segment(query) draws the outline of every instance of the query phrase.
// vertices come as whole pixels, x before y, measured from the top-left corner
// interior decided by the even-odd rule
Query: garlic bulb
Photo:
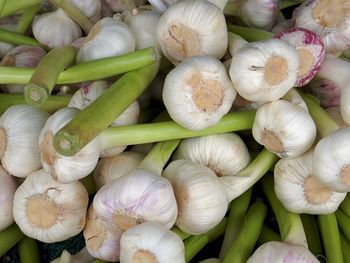
[[[266,103],[257,110],[252,129],[253,136],[256,141],[264,146],[268,149],[276,154],[281,158],[294,158],[299,156],[305,152],[311,147],[315,140],[317,131],[316,126],[308,111],[290,102],[283,100],[277,100],[277,101]]]
[[[312,94],[317,97],[320,101],[322,107],[325,108],[333,107],[338,106],[340,105],[340,101],[341,91],[339,87],[337,87],[337,85],[331,81],[326,79],[314,78],[308,85]]]
[[[158,11],[162,13],[170,6],[179,1],[180,0],[149,0],[148,2]]]
[[[286,209],[292,212],[297,213],[320,214],[326,214],[333,213],[338,207],[345,197],[347,193],[340,193],[334,191],[320,182],[314,174],[313,165],[313,151],[311,150],[299,157],[294,159],[282,159],[275,165],[274,174],[274,180],[275,184],[274,187],[276,195]]]
[[[79,26],[61,9],[57,9],[56,11],[40,15],[35,18],[32,25],[32,28],[34,36],[41,44],[46,45],[51,48],[63,47],[70,44],[75,40],[82,36],[82,32]]]
[[[163,176],[169,180],[173,187],[177,202],[179,212],[177,217],[176,224],[182,231],[194,235],[204,234],[216,226],[222,219],[224,217],[227,210],[229,201],[226,195],[226,192],[213,171],[206,167],[187,160],[182,159],[171,162],[163,172]]]
[[[292,28],[281,32],[274,36],[276,38],[281,39],[287,42],[296,48],[299,56],[300,66],[298,73],[297,72],[298,77],[297,82],[295,86],[300,87],[306,85],[315,76],[319,69],[324,59],[325,55],[325,51],[323,43],[320,37],[319,37],[314,33],[306,29],[300,28]]]
[[[282,97],[295,85],[297,78],[297,73],[299,70],[299,61],[298,54],[295,48],[284,41],[277,39],[252,42],[239,49],[237,53],[233,55],[229,74],[233,83],[234,87],[241,96],[246,99],[252,101],[273,101]]]
[[[245,39],[240,36],[230,32],[228,34],[228,50],[232,57],[240,48],[241,48],[249,42],[245,40]]]
[[[287,30],[293,27],[293,21],[292,23],[291,19],[286,20],[282,21],[275,25],[273,27],[271,30],[272,33],[279,33],[283,31]]]
[[[174,159],[186,159],[196,163],[198,163],[211,169],[218,176],[230,176],[235,175],[238,173],[248,165],[250,161],[249,151],[241,138],[237,135],[233,133],[226,133],[222,134],[213,135],[191,138],[183,140],[175,152]]]
[[[288,244],[276,241],[272,241],[265,243],[259,247],[247,261],[247,263],[270,263],[273,258],[273,262],[287,262],[294,263],[301,262],[314,263],[318,263],[319,261],[308,249],[300,245]]]
[[[157,27],[157,39],[161,47],[163,54],[171,61],[176,64],[189,57],[201,55],[206,55],[215,57],[219,59],[223,57],[226,51],[228,43],[227,28],[224,15],[220,9],[213,4],[203,0],[182,0],[170,6],[164,13],[159,20]]]
[[[1,231],[8,227],[14,222],[12,210],[13,208],[13,197],[15,193],[17,186],[15,179],[11,176],[3,169],[1,165],[0,166],[0,211],[1,209],[0,218],[0,231]]]
[[[344,128],[334,132],[330,135],[321,139],[317,144],[313,156],[313,168],[314,176],[325,185],[335,191],[342,192],[350,192],[350,151],[349,144],[350,128]]]
[[[9,50],[13,47],[15,46],[13,45],[5,42],[1,42],[0,40],[0,58],[4,58],[3,57],[6,53]],[[9,31],[16,31],[16,24],[2,24],[1,23],[0,28],[2,28]]]
[[[101,15],[101,4],[100,0],[70,0],[70,2],[85,14],[85,16],[93,22],[97,22],[100,19]]]
[[[225,68],[219,60],[208,56],[198,56],[189,58],[180,63],[176,68],[169,72],[165,80],[163,91],[163,100],[167,110],[172,119],[185,128],[192,130],[197,130],[205,128],[215,124],[229,111],[235,98],[236,94]]]
[[[326,109],[327,112],[332,118],[340,128],[345,128],[349,126],[342,118],[340,112],[340,108],[338,107],[331,107]]]
[[[162,262],[185,263],[185,251],[184,244],[180,237],[159,223],[151,222],[147,222],[130,228],[123,233],[120,242],[120,262],[126,263],[143,262]]]
[[[15,221],[25,235],[46,243],[50,243],[62,241],[78,234],[83,228],[85,224],[85,220],[88,203],[88,194],[83,185],[78,181],[68,184],[63,184],[56,181],[44,170],[40,170],[29,175],[23,184],[19,186],[15,194],[14,199],[13,213]]]
[[[85,39],[83,45],[79,50],[77,54],[76,61],[79,63],[87,61],[95,60],[108,57],[122,55],[131,52],[135,50],[135,38],[132,32],[129,28],[124,22],[108,17],[106,17],[98,21],[94,26]]]
[[[38,140],[40,132],[49,116],[49,114],[41,109],[28,105],[15,105],[7,109],[0,118],[0,159],[3,167],[10,174],[17,177],[26,177],[31,173],[41,168],[40,155]]]
[[[109,7],[111,9],[115,12],[122,12],[130,9],[130,5],[129,7],[128,4],[126,4],[124,0],[104,0],[104,1]],[[143,5],[148,1],[146,0],[133,0],[132,2],[134,3],[136,7]]]
[[[138,166],[144,158],[145,156],[144,154],[136,152],[124,152],[114,157],[104,158],[100,159],[93,173],[94,180],[97,187],[100,188],[104,185],[112,181],[113,180],[128,174]]]
[[[72,108],[63,108],[54,113],[47,121],[40,134],[39,141],[42,165],[44,170],[51,173],[52,177],[63,183],[69,183],[84,177],[91,173],[97,164],[99,156],[99,140],[96,138],[88,144],[80,151],[76,154],[68,157],[58,154],[53,145],[53,141],[55,134],[77,114],[79,110]]]

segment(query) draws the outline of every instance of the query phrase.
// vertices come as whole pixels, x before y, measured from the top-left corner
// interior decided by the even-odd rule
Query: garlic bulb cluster
[[[215,124],[229,111],[235,98],[236,94],[225,68],[221,62],[213,57],[206,56],[190,57],[185,60],[169,73],[166,78],[163,89],[163,100],[167,110],[173,120],[185,128],[192,130],[197,130],[205,128]]]
[[[163,54],[171,61],[175,64],[179,63],[189,57],[201,55],[206,55],[215,57],[219,59],[223,57],[226,51],[228,42],[227,28],[223,12],[213,4],[203,0],[181,0],[168,8],[160,18],[157,27],[157,39],[161,47]]]
[[[44,126],[49,116],[49,114],[41,109],[28,105],[15,105],[7,109],[0,118],[0,159],[3,167],[10,174],[17,177],[26,177],[31,173],[41,168],[40,155],[38,140],[40,132]]]
[[[8,51],[9,50],[13,47],[14,47],[13,45],[5,42],[1,42],[0,40],[0,58],[4,58],[3,57]],[[16,24],[12,24],[12,23],[10,24],[2,24],[1,23],[0,28],[2,28],[9,31],[16,31]]]
[[[314,173],[313,162],[313,151],[311,150],[297,158],[291,159],[283,159],[279,160],[274,169],[274,187],[276,195],[286,209],[292,212],[297,213],[320,214],[326,214],[333,213],[339,206],[347,194],[334,191],[319,181]]]
[[[70,0],[71,3],[81,11],[85,14],[85,16],[93,22],[95,23],[96,22],[101,18],[101,1],[99,0]]]
[[[124,232],[121,238],[120,245],[121,250],[120,255],[120,262],[126,263],[143,262],[153,262],[151,263],[160,262],[185,263],[185,253],[184,244],[180,238],[180,237],[159,223],[149,222],[144,223],[130,228]]]
[[[50,172],[53,177],[60,182],[67,183],[73,182],[86,176],[91,173],[97,164],[99,157],[99,139],[95,138],[80,151],[76,154],[72,156],[62,156],[54,149],[53,141],[55,134],[75,116],[80,110],[73,108],[63,108],[54,113],[47,121],[40,134],[39,141],[41,160],[44,171]]]
[[[57,9],[56,11],[40,15],[35,18],[32,24],[32,28],[34,36],[40,43],[49,47],[54,48],[63,47],[70,44],[74,41],[82,36],[82,32],[79,26],[61,9]]]
[[[340,105],[341,90],[340,89],[335,83],[329,80],[325,79],[318,78],[314,78],[308,85],[309,88],[311,93],[318,98],[323,108],[335,107]]]
[[[229,74],[233,83],[234,87],[241,96],[246,99],[252,101],[274,101],[284,96],[296,83],[300,64],[296,49],[285,41],[277,39],[252,42],[239,49],[237,53],[233,55]]]
[[[299,156],[305,152],[311,147],[315,140],[317,131],[316,126],[308,111],[303,108],[288,101],[282,100],[277,100],[263,105],[257,110],[252,129],[253,136],[256,141],[264,146],[268,149],[276,154],[281,158],[294,158]]]
[[[250,161],[250,157],[248,149],[242,139],[234,133],[223,133],[225,134],[220,134],[198,137],[186,139],[181,142],[174,155],[174,159],[186,159],[196,163],[198,163],[211,169],[218,176],[230,176],[235,175],[238,173],[248,165]]]
[[[14,199],[13,213],[15,221],[25,235],[46,243],[51,243],[65,240],[79,233],[84,228],[87,208],[88,204],[88,194],[83,185],[78,181],[68,184],[63,184],[56,181],[48,173],[43,170],[39,170],[29,175],[26,179],[23,184],[19,186],[15,194]],[[45,210],[45,216],[42,215]]]
[[[218,180],[214,172],[208,168],[199,164],[187,160],[181,159],[170,163],[164,171],[163,176],[169,180],[173,187],[177,202],[179,212],[177,217],[176,224],[182,231],[194,235],[204,234],[217,225],[222,219],[224,217],[227,210],[229,201],[224,188]]]
[[[108,17],[106,17],[98,21],[94,26],[85,39],[83,45],[79,50],[77,54],[76,61],[79,63],[87,61],[95,60],[108,57],[122,55],[131,52],[135,50],[135,38],[132,32],[128,26],[124,22]]]
[[[17,186],[15,179],[11,176],[3,169],[1,165],[0,166],[0,211],[1,209],[0,218],[0,231],[4,230],[6,228],[11,225],[14,221],[12,210],[13,208],[13,199]]]
[[[104,0],[104,1],[109,7],[109,8],[115,12],[122,12],[130,9],[130,6],[123,0]],[[136,7],[143,5],[148,1],[146,0],[133,0],[132,2],[134,3]]]

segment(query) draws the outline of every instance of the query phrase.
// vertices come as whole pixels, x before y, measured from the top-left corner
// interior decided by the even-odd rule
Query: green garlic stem
[[[57,81],[58,77],[63,70],[67,67],[74,61],[77,50],[76,48],[68,46],[67,47],[52,49],[48,54],[43,57],[35,69],[33,74],[27,85],[25,86],[24,91],[26,102],[29,104],[37,106],[43,104],[47,100],[51,93]]]
[[[30,27],[34,17],[39,10],[40,9],[40,5],[38,4],[27,8],[27,9],[24,10],[22,16],[17,25],[16,30],[19,34],[25,34],[28,30],[29,26]]]
[[[20,241],[18,250],[20,255],[21,263],[40,263],[40,255],[38,246],[37,241],[33,239],[28,237],[25,237]]]
[[[339,209],[335,212],[335,213],[337,221],[339,228],[347,240],[350,240],[350,227],[349,229],[350,223],[350,217],[347,216],[344,212]]]
[[[16,224],[14,224],[12,225],[1,232],[0,233],[0,257],[1,257],[16,244],[24,237],[24,235]]]
[[[242,227],[244,218],[247,211],[249,207],[250,202],[252,193],[252,188],[250,188],[240,196],[231,202],[230,207],[230,211],[228,219],[226,226],[224,238],[221,248],[219,256],[220,260],[224,259],[229,249],[234,241],[237,237]]]
[[[184,232],[176,226],[175,226],[171,228],[171,231],[178,235],[182,240],[184,240],[190,237],[191,235],[187,233]]]
[[[0,17],[6,4],[7,0],[0,0]]]
[[[343,236],[344,235],[340,233],[340,239],[343,255],[344,263],[350,263],[350,252],[349,254],[350,248],[350,244],[348,240]]]
[[[348,193],[346,197],[340,205],[340,207],[345,214],[349,217],[350,217],[350,196]]]
[[[256,202],[250,206],[240,231],[237,237],[232,244],[228,252],[223,261],[223,263],[237,263],[246,262],[251,254],[262,229],[267,210],[266,206],[260,202]]]
[[[92,263],[107,263],[107,262],[99,259],[95,259]]]
[[[323,253],[320,235],[317,226],[315,219],[313,215],[306,214],[302,214],[300,215],[302,222],[303,226],[307,240],[308,247],[309,249],[315,256],[322,255]]]
[[[261,245],[268,242],[273,241],[277,241],[281,242],[281,238],[280,235],[270,228],[268,226],[264,225],[263,226],[261,232],[258,238],[257,243],[259,245]]]
[[[308,248],[307,240],[306,237],[300,216],[285,209],[277,197],[274,190],[274,184],[273,177],[269,175],[263,178],[262,183],[263,191],[269,202],[276,217],[280,231],[281,239],[285,242],[303,246]]]
[[[340,242],[340,238],[338,226],[336,217],[334,213],[330,214],[324,215],[318,215],[318,220],[324,248],[327,260],[327,262],[333,262],[340,263],[344,262],[343,259],[342,251]]]
[[[240,7],[239,2],[241,1],[235,0],[230,0],[225,6],[223,11],[225,15],[230,16],[240,16]]]
[[[67,13],[69,17],[77,23],[84,31],[87,35],[89,33],[94,25],[79,9],[72,4],[71,4],[69,0],[48,0],[58,8],[60,8]]]
[[[250,42],[255,41],[270,39],[274,36],[274,33],[254,28],[240,26],[231,24],[227,24],[228,31],[236,34],[240,36],[246,40]]]
[[[292,6],[298,5],[302,2],[295,0],[282,0],[284,1],[280,1],[279,6],[279,7],[281,10],[287,8],[291,7]]]
[[[14,14],[18,12],[19,11],[24,10],[34,5],[40,4],[43,1],[41,0],[8,0],[3,8],[2,12],[0,14],[0,18],[3,18]]]
[[[0,41],[16,45],[24,45],[39,46],[47,50],[48,50],[48,47],[44,46],[38,42],[38,41],[33,38],[14,32],[12,32],[2,28],[0,28]],[[12,2],[12,0],[11,1],[8,2]],[[6,83],[1,83],[4,84]]]
[[[95,194],[97,191],[96,185],[92,174],[89,174],[88,176],[81,179],[80,181],[84,186],[87,191],[89,196]]]

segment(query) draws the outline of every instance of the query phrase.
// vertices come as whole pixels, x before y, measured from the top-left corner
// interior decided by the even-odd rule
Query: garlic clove
[[[180,238],[174,233],[159,223],[151,222],[146,222],[128,229],[123,234],[121,238],[120,245],[121,250],[120,253],[120,262],[126,263],[143,262],[162,262],[185,263],[185,251],[184,244]]]
[[[341,89],[333,82],[329,80],[325,79],[318,78],[314,78],[309,84],[308,82],[308,86],[310,89],[311,93],[319,99],[322,107],[325,108],[333,107],[341,105],[340,104]]]
[[[342,119],[340,112],[340,108],[338,107],[332,107],[325,109],[327,112],[332,118],[340,128],[345,128],[350,126]]]
[[[157,27],[157,38],[163,53],[169,60],[175,64],[179,63],[185,59],[191,57],[201,55],[213,56],[219,59],[223,57],[226,51],[228,42],[227,29],[224,15],[220,9],[213,4],[203,0],[183,0],[177,2],[169,7],[160,18]]]
[[[242,97],[250,101],[273,101],[282,97],[295,85],[300,64],[297,52],[295,48],[284,41],[277,39],[252,42],[239,49],[237,53],[233,55],[229,73],[234,87]]]
[[[13,213],[15,221],[25,235],[46,243],[59,242],[74,236],[82,230],[85,224],[85,220],[88,203],[88,194],[83,185],[78,181],[68,184],[63,184],[54,180],[51,175],[43,170],[40,170],[29,175],[21,186],[19,186],[15,194],[14,199]]]
[[[28,105],[15,105],[7,109],[0,118],[0,159],[5,170],[15,177],[26,177],[31,173],[41,168],[40,155],[38,140],[40,132],[49,116],[49,114],[41,109]]]
[[[11,176],[3,169],[1,165],[0,166],[0,211],[1,209],[0,218],[0,231],[4,230],[5,229],[11,225],[14,221],[12,210],[13,208],[13,197],[15,193],[17,186],[15,179]]]
[[[163,91],[163,100],[167,110],[173,120],[185,128],[192,130],[197,130],[205,128],[215,124],[229,111],[235,98],[236,94],[225,68],[219,60],[208,56],[198,56],[189,58],[180,63],[176,68],[169,72],[165,80]]]

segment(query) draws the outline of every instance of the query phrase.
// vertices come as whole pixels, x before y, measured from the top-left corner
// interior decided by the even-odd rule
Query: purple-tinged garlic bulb
[[[336,107],[340,105],[341,90],[336,84],[329,80],[325,79],[318,78],[314,78],[308,85],[308,87],[313,95],[317,97],[320,101],[321,105],[323,108]]]

